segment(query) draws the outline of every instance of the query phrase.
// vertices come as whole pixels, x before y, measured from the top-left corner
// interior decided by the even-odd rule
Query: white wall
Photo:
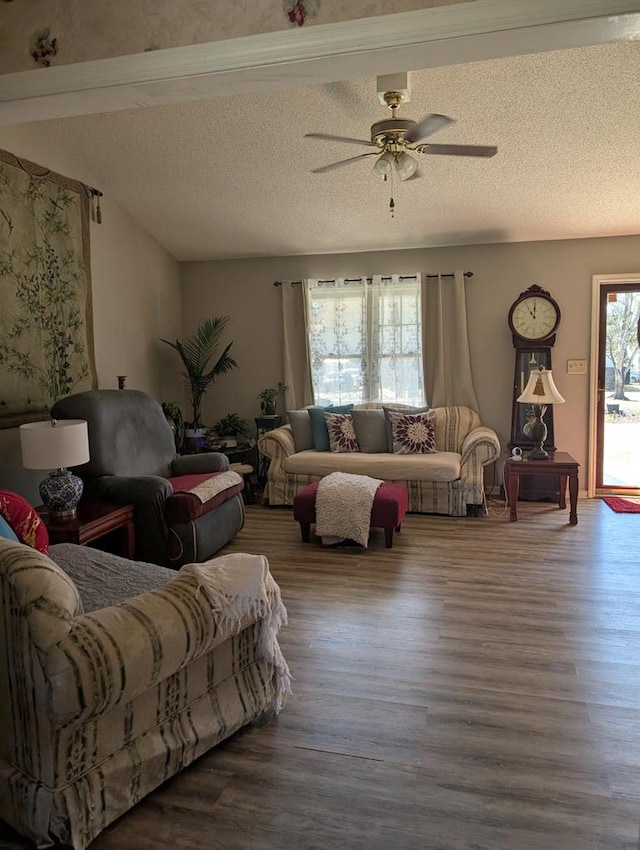
[[[504,447],[509,439],[514,371],[514,352],[507,322],[508,309],[519,293],[535,283],[550,291],[563,312],[553,356],[555,384],[568,403],[554,407],[555,441],[559,449],[570,452],[582,465],[581,487],[585,488],[588,433],[588,375],[567,375],[567,359],[588,359],[590,348],[591,277],[598,273],[624,273],[637,270],[640,253],[640,236],[612,238],[486,245],[373,253],[278,258],[183,264],[183,309],[185,334],[191,333],[204,316],[230,314],[228,340],[234,339],[233,354],[241,367],[218,380],[209,392],[203,407],[208,423],[231,411],[251,419],[260,414],[256,393],[282,379],[282,352],[279,289],[272,287],[273,280],[357,275],[377,273],[448,272],[458,268],[475,272],[467,284],[471,353],[475,383],[484,422],[496,430]]]
[[[160,337],[174,339],[181,335],[181,302],[179,265],[113,198],[106,196],[102,199],[103,224],[91,223],[92,306],[97,377],[99,388],[117,388],[116,375],[127,375],[127,388],[144,390],[160,400],[183,400],[183,389],[168,348],[159,341]],[[90,164],[70,161],[63,150],[52,148],[41,125],[37,131],[24,124],[20,127],[0,128],[0,147],[67,176],[100,188],[99,176],[92,173]],[[0,487],[16,490],[37,504],[37,484],[44,474],[22,470],[17,429],[0,430]]]

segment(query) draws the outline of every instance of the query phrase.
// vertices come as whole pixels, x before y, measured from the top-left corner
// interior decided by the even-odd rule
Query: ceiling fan
[[[399,118],[396,111],[405,99],[403,91],[387,91],[381,96],[392,113],[392,118],[375,122],[370,129],[370,141],[321,133],[307,133],[304,137],[330,141],[337,141],[376,148],[375,150],[332,163],[318,168],[312,169],[312,173],[325,173],[370,156],[377,156],[373,169],[376,175],[385,180],[394,173],[403,181],[417,175],[418,161],[408,152],[415,152],[421,154],[482,157],[493,157],[497,152],[497,147],[493,146],[447,144],[434,144],[422,141],[437,131],[455,122],[452,118],[438,114],[429,114],[417,122],[407,118]]]

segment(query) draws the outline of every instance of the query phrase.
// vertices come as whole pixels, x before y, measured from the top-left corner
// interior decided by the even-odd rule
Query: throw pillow
[[[386,451],[393,452],[393,439],[391,423],[387,414],[394,413],[414,414],[428,412],[430,407],[424,405],[423,407],[406,405],[403,407],[399,407],[392,405],[383,405],[383,409],[386,421],[387,437],[387,447]]]
[[[7,490],[0,490],[0,513],[12,529],[20,542],[30,546],[44,554],[48,554],[49,548],[49,538],[47,529],[37,511],[30,505],[28,501],[19,495]]]
[[[314,448],[313,434],[310,417],[307,409],[295,410],[287,411],[288,420],[293,434],[296,452]]]
[[[330,451],[339,453],[352,452],[358,452],[359,448],[353,424],[353,419],[351,414],[337,414],[325,412],[324,416],[327,426],[329,441]]]
[[[18,537],[1,514],[0,515],[0,537],[2,537],[13,542],[19,542]]]
[[[389,413],[388,417],[391,424],[393,439],[393,454],[436,453],[435,434],[433,414],[428,412],[419,414],[403,413]]]
[[[360,451],[364,453],[385,453],[389,451],[389,439],[387,433],[387,425],[384,410],[380,408],[372,408],[370,409],[354,409],[352,414],[354,428]]]
[[[330,451],[327,426],[324,417],[324,412],[339,413],[350,413],[353,409],[353,404],[341,405],[343,406],[313,407],[308,408],[308,413],[311,423],[313,437],[314,447],[316,451]]]

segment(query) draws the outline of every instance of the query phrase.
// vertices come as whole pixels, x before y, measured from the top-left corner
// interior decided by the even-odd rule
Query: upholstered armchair
[[[95,390],[69,396],[55,403],[50,414],[57,419],[84,419],[88,421],[90,461],[75,469],[85,483],[86,498],[97,496],[119,504],[133,504],[135,511],[136,559],[176,568],[186,563],[206,560],[232,539],[244,525],[244,507],[241,493],[243,482],[240,476],[229,470],[229,461],[225,455],[216,452],[177,456],[172,431],[158,402],[144,392],[133,390]]]

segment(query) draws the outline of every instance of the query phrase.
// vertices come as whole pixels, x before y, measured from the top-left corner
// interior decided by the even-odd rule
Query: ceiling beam
[[[469,2],[340,23],[326,24],[100,60],[0,75],[0,125],[235,95],[271,89],[289,88],[515,55],[640,38],[640,4],[635,0],[477,0]]]

